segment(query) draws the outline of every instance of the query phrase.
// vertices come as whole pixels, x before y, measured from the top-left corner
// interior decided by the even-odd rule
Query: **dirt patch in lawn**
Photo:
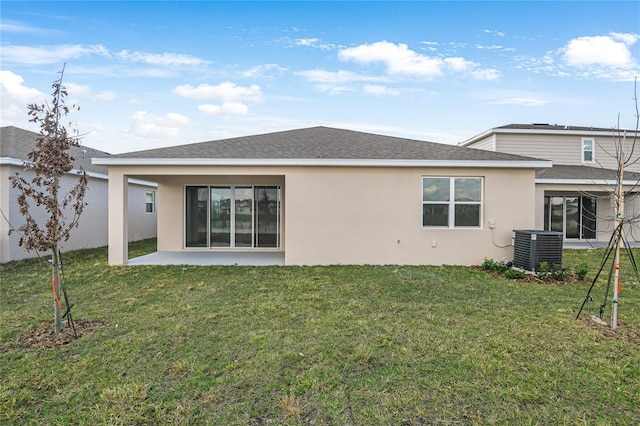
[[[625,321],[618,321],[618,328],[612,330],[607,319],[606,324],[599,324],[597,318],[594,319],[590,318],[594,315],[583,315],[580,319],[584,322],[585,326],[597,331],[605,340],[622,340],[636,344],[636,345],[640,345],[640,325],[636,324],[632,324]]]
[[[640,346],[640,325],[628,323],[623,321],[618,321],[618,325],[615,330],[611,329],[608,323],[606,325],[598,324],[587,315],[581,318],[587,327],[591,328],[598,331],[604,339],[611,340],[624,340]]]
[[[75,334],[73,329],[67,324],[64,325],[60,333],[56,334],[52,323],[45,323],[39,324],[26,331],[21,337],[18,344],[23,348],[35,348],[40,349],[58,347],[71,343],[75,339],[91,333],[107,325],[100,321],[78,320],[74,320]]]

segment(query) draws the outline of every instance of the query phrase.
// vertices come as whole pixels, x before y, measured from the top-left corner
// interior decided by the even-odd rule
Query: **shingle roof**
[[[28,154],[36,147],[36,139],[40,134],[12,126],[0,127],[0,157],[4,157],[13,158],[19,160],[28,160]],[[108,170],[106,167],[92,164],[91,159],[101,157],[108,157],[109,154],[95,149],[84,146],[78,147],[71,147],[69,151],[75,160],[74,168],[78,169],[81,167],[87,171],[103,174],[107,174]]]
[[[598,132],[611,132],[616,129],[610,128],[602,128],[583,126],[575,126],[541,123],[534,123],[532,124],[510,124],[498,127],[496,128],[499,129],[530,130],[550,130],[559,131],[563,130],[574,131],[582,131],[589,132],[593,131]]]
[[[530,161],[535,159],[516,155],[465,148],[443,144],[319,126],[315,127],[197,143],[119,154],[109,158],[154,159],[312,159],[357,160],[446,160],[469,161]]]
[[[541,169],[536,169],[536,179],[563,180],[568,180],[615,181],[617,177],[617,171],[615,170],[578,165],[555,165],[551,168]],[[625,172],[624,177],[625,181],[631,180],[636,181],[640,181],[640,173]]]

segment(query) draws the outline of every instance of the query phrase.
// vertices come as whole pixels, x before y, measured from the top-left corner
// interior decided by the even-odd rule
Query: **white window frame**
[[[155,191],[145,191],[145,213],[148,214],[154,214],[156,209],[155,208]],[[148,201],[147,196],[151,194],[151,202]],[[148,210],[148,207],[150,203],[151,205],[151,211]]]
[[[582,163],[594,163],[595,161],[595,148],[596,142],[594,138],[581,138],[581,157]],[[591,149],[586,151],[585,146],[585,142],[587,142],[588,141],[592,142],[591,143]],[[591,154],[591,159],[587,160],[584,155],[588,152],[592,153]]]
[[[283,213],[282,206],[282,186],[270,184],[224,184],[189,184],[183,186],[183,217],[182,221],[183,227],[183,248],[187,250],[235,250],[259,251],[278,250],[282,249],[282,239],[283,235],[282,218]],[[278,237],[277,238],[276,247],[256,247],[255,234],[255,224],[252,219],[252,242],[251,246],[236,246],[234,238],[231,238],[230,246],[212,246],[210,241],[211,235],[211,192],[212,188],[230,188],[231,192],[230,204],[231,208],[230,223],[230,228],[232,231],[232,237],[236,225],[235,218],[236,188],[250,188],[255,195],[255,188],[272,187],[277,188],[277,202],[279,211],[277,218]],[[199,247],[191,246],[187,246],[187,207],[186,203],[187,195],[187,187],[207,187],[207,209],[206,213],[207,219],[207,239],[206,246]],[[252,206],[255,206],[255,197],[252,200]]]
[[[421,183],[421,206],[422,210],[421,219],[423,229],[482,229],[483,222],[484,198],[484,181],[483,177],[477,176],[422,176]],[[449,201],[424,201],[422,194],[424,190],[424,179],[449,179]],[[457,179],[476,179],[480,181],[480,201],[455,201],[455,183]],[[433,204],[448,205],[448,226],[432,226],[424,225],[424,204]],[[479,205],[479,222],[477,226],[455,226],[455,209],[456,205]]]

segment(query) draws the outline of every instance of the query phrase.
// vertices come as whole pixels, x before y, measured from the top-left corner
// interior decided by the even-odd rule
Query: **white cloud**
[[[426,56],[409,49],[407,45],[402,43],[396,44],[385,41],[369,44],[365,44],[355,47],[345,49],[339,52],[339,59],[346,61],[353,61],[364,64],[373,63],[383,63],[386,67],[388,73],[392,75],[404,75],[424,77],[430,79],[440,77],[447,71],[458,73],[465,73],[477,79],[488,80],[493,80],[499,77],[499,72],[494,69],[482,69],[479,64],[460,57],[452,57],[446,58]]]
[[[640,37],[636,34],[609,33],[611,34],[604,36],[586,36],[577,38],[569,41],[565,47],[561,49],[564,61],[570,66],[581,67],[596,66],[627,69],[636,67],[637,63],[633,56],[630,48]]]
[[[501,74],[498,70],[494,69],[478,69],[480,68],[471,70],[471,74],[474,78],[478,80],[482,80],[491,81],[499,79]]]
[[[248,106],[242,103],[238,102],[223,102],[222,105],[203,104],[198,106],[199,111],[206,115],[212,116],[227,115],[246,115],[248,112]]]
[[[342,70],[335,72],[318,69],[312,69],[295,73],[311,82],[315,83],[315,89],[320,92],[328,93],[334,95],[359,91],[355,88],[346,86],[345,84],[359,82],[387,82],[390,78],[383,76],[369,76]],[[376,90],[373,86],[372,84],[372,90]]]
[[[505,35],[505,33],[500,31],[486,29],[481,32],[483,32],[489,34],[491,34],[500,37],[504,37]]]
[[[268,74],[280,74],[288,70],[287,69],[276,64],[264,64],[253,67],[246,71],[242,72],[242,76],[246,78],[255,78],[264,76]]]
[[[363,91],[365,94],[380,95],[396,95],[400,94],[400,90],[390,88],[386,86],[378,85],[366,85],[363,87]]]
[[[19,75],[7,70],[0,70],[0,93],[1,105],[0,110],[2,118],[15,117],[26,113],[26,106],[31,103],[38,102],[42,102],[47,96],[42,92],[36,89],[28,87],[24,85],[24,79]]]
[[[177,95],[190,98],[199,99],[218,99],[224,102],[238,102],[242,101],[255,102],[260,102],[262,99],[261,87],[255,84],[247,87],[239,86],[231,82],[224,82],[218,85],[201,84],[195,87],[188,84],[178,86],[172,91]]]
[[[115,99],[117,98],[117,94],[115,92],[111,91],[101,91],[101,92],[94,94],[91,95],[91,99],[97,101],[103,101],[103,102],[116,100]]]
[[[69,96],[78,97],[85,97],[91,95],[91,88],[87,85],[83,85],[72,83],[64,83],[64,85],[67,89]]]
[[[22,34],[37,34],[45,36],[58,35],[62,34],[62,31],[47,29],[33,26],[19,21],[2,19],[0,25],[2,32]]]
[[[507,48],[501,45],[487,45],[479,44],[479,43],[475,45],[475,48],[481,50],[497,50],[507,52],[514,52],[517,50],[514,48]]]
[[[637,41],[640,39],[640,35],[639,34],[627,33],[619,33],[611,32],[610,36],[623,42],[628,45],[633,45]]]
[[[68,91],[70,97],[88,98],[92,100],[99,101],[110,101],[115,100],[117,96],[115,92],[111,91],[104,91],[97,93],[93,93],[91,87],[87,85],[83,85],[72,83],[66,83],[64,84]]]
[[[442,75],[441,67],[444,65],[442,59],[421,55],[409,49],[407,45],[402,43],[398,44],[383,41],[370,44],[364,44],[356,47],[344,49],[339,52],[339,59],[346,61],[351,60],[362,64],[381,62],[387,67],[387,71],[391,74],[404,74],[424,76],[430,78]]]
[[[341,70],[335,72],[317,69],[298,72],[296,74],[301,76],[312,82],[321,83],[341,83],[359,81],[385,81],[389,79],[381,77],[368,76],[348,71]]]
[[[133,115],[130,130],[131,133],[137,136],[149,137],[148,136],[164,138],[169,137],[175,137],[179,135],[182,127],[190,123],[189,118],[181,114],[175,113],[170,113],[163,115],[155,115],[145,111],[138,111]]]
[[[500,76],[500,72],[495,69],[482,69],[479,64],[472,61],[465,60],[464,58],[458,57],[453,57],[451,58],[445,58],[444,61],[451,70],[455,72],[468,73],[476,79],[479,80],[497,80]]]
[[[109,57],[109,52],[103,45],[84,45],[76,44],[74,45],[65,45],[43,46],[36,47],[26,46],[4,45],[1,50],[1,54],[3,62],[9,62],[34,65],[61,63],[67,60],[87,56],[95,55]]]
[[[354,87],[350,87],[341,85],[337,85],[333,83],[321,83],[315,85],[314,88],[319,92],[324,93],[328,93],[331,95],[339,95],[345,93],[352,93],[358,91]]]
[[[115,54],[117,57],[123,60],[133,62],[140,62],[153,65],[170,66],[200,66],[209,64],[210,62],[194,56],[182,54],[170,53],[163,53],[157,54],[145,52],[123,50]]]
[[[548,101],[540,99],[528,97],[505,97],[507,98],[497,99],[489,103],[496,104],[512,105],[531,106],[543,106],[548,104]]]
[[[301,39],[295,39],[293,43],[296,46],[311,47],[318,48],[324,50],[334,50],[341,47],[339,45],[322,41],[317,38],[303,38]]]
[[[312,46],[318,42],[318,39],[316,38],[308,38],[306,39],[299,39],[295,40],[296,44],[302,46]]]
[[[478,67],[474,62],[468,61],[463,58],[459,57],[452,57],[450,58],[445,58],[444,61],[452,71],[458,72],[465,71],[471,68]]]
[[[548,99],[541,98],[539,94],[516,90],[503,90],[501,91],[495,91],[479,94],[478,98],[487,102],[490,104],[499,105],[514,105],[536,107],[544,106],[550,103]]]

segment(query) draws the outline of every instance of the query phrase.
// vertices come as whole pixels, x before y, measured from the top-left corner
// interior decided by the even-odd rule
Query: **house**
[[[19,210],[17,202],[18,191],[12,187],[9,178],[17,173],[28,179],[35,174],[24,170],[24,164],[28,159],[28,154],[36,147],[36,139],[40,134],[10,126],[0,127],[0,263],[38,256],[34,251],[27,252],[19,246],[20,236],[16,231],[9,234],[9,230],[21,226],[25,221]],[[61,188],[68,188],[79,181],[77,174],[81,167],[87,172],[89,181],[85,201],[88,203],[80,219],[78,228],[72,231],[70,239],[63,243],[63,251],[103,246],[107,245],[108,238],[107,199],[108,192],[107,167],[91,164],[91,158],[105,157],[109,154],[84,146],[70,148],[70,152],[75,159],[75,169],[61,179]],[[153,183],[131,180],[129,184],[128,212],[132,225],[127,239],[131,241],[155,237],[157,228],[155,207],[156,199],[156,187]],[[40,223],[44,222],[46,216],[45,212],[34,209],[32,213]]]
[[[551,167],[551,162],[522,156],[325,127],[308,128],[134,152],[93,159],[93,164],[109,168],[109,263],[113,265],[132,263],[128,261],[126,236],[132,222],[127,210],[128,180],[139,179],[158,182],[158,252],[147,263],[159,262],[186,263],[195,258],[226,258],[228,263],[241,263],[243,257],[269,255],[273,264],[290,265],[371,264],[479,264],[486,258],[511,258],[514,251],[510,248],[513,229],[531,229],[535,224],[535,170]]]
[[[634,153],[631,148],[636,131],[615,131],[611,129],[542,124],[511,124],[488,130],[461,143],[462,147],[541,158],[552,161],[553,167],[536,170],[535,229],[563,232],[565,243],[606,243],[610,239],[615,223],[616,201],[612,196],[617,176],[616,144],[626,137],[627,155],[640,159],[640,139]],[[625,168],[623,187],[626,193],[625,199],[624,218],[632,225],[633,220],[640,212],[639,190],[636,186],[640,178],[640,162],[633,162]],[[637,241],[640,237],[634,226],[628,226],[626,230],[627,241]]]

